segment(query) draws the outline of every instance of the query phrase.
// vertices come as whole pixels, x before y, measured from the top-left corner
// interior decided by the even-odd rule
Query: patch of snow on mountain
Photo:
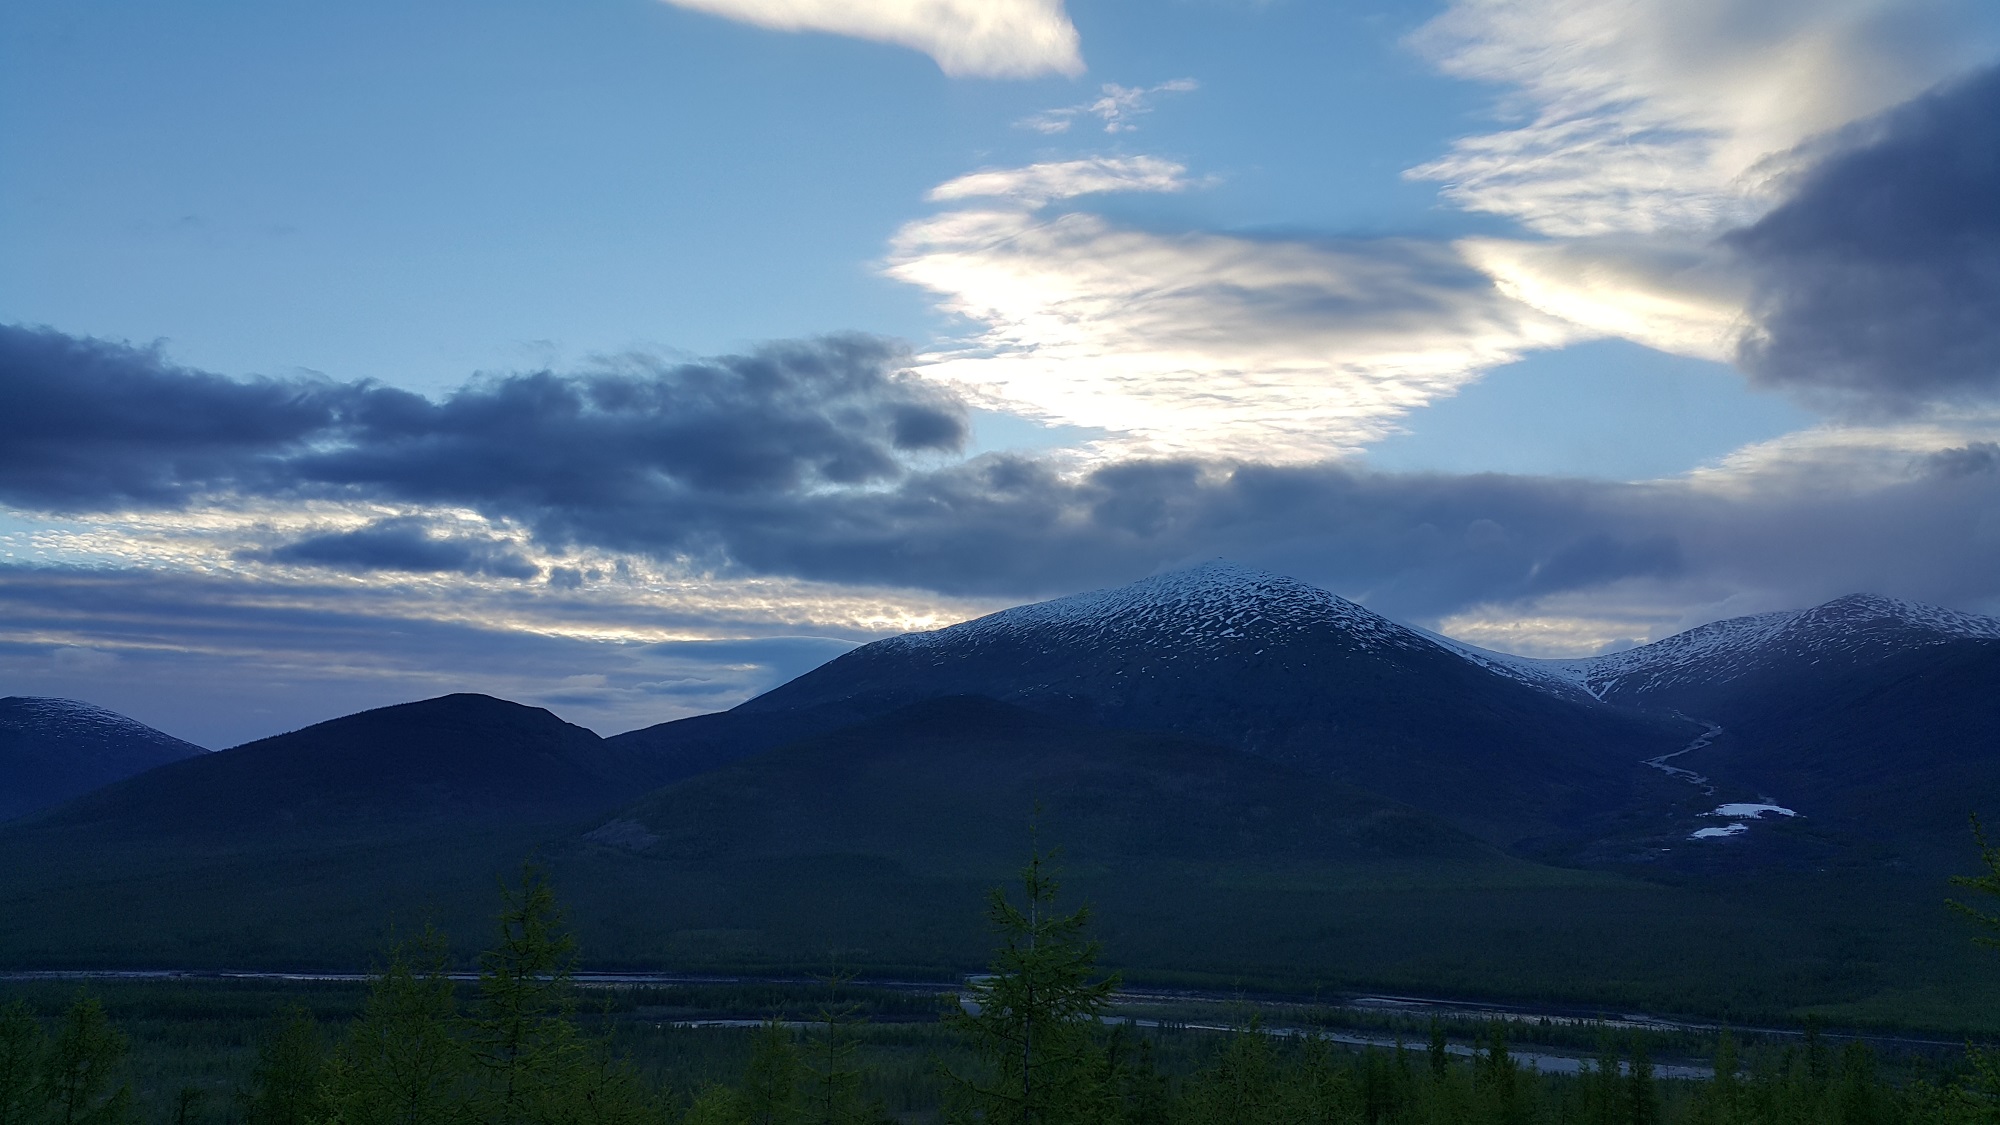
[[[1020,606],[931,632],[911,633],[876,643],[882,647],[947,648],[978,645],[987,640],[1031,634],[1054,647],[1102,647],[1134,639],[1169,637],[1182,650],[1200,652],[1251,635],[1266,637],[1329,627],[1343,631],[1362,649],[1421,649],[1435,646],[1431,639],[1326,591],[1291,578],[1217,561],[1116,587]]]
[[[1794,817],[1798,814],[1794,810],[1770,803],[1727,803],[1704,815],[1740,819],[1759,819],[1766,812],[1774,813],[1785,817]]]

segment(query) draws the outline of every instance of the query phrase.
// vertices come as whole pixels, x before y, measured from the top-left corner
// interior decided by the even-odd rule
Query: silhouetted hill
[[[1434,816],[1291,767],[1185,737],[1087,727],[981,697],[947,697],[913,704],[880,717],[714,770],[648,795],[587,837],[609,846],[661,859],[741,862],[835,854],[873,857],[911,871],[1005,876],[1018,863],[1034,809],[1079,864],[1122,870],[1168,862],[1226,865],[1234,870],[1320,867],[1380,859],[1491,862],[1499,853]]]
[[[1129,585],[1013,609],[930,633],[907,634],[858,648],[710,722],[706,758],[715,761],[733,725],[753,733],[771,724],[798,736],[817,724],[861,719],[932,697],[981,695],[1090,725],[1174,733],[1237,748],[1378,793],[1442,816],[1492,841],[1515,842],[1634,801],[1633,789],[1656,782],[1638,762],[1682,745],[1697,728],[1681,720],[1622,712],[1583,696],[1561,697],[1472,661],[1450,646],[1304,583],[1219,562]],[[623,738],[662,738],[672,731],[657,729]]]
[[[165,834],[259,843],[266,833],[326,832],[349,838],[388,828],[452,823],[554,821],[613,807],[655,786],[660,778],[643,756],[609,746],[593,732],[564,722],[548,711],[475,694],[458,694],[359,713],[184,761],[94,792],[28,823],[38,829],[91,829],[115,836]]]
[[[173,737],[115,712],[75,700],[35,697],[0,697],[0,822],[48,808],[105,785],[180,760],[206,754],[203,748]]]

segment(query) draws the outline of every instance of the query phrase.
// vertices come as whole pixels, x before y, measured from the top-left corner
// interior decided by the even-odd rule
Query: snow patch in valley
[[[1774,813],[1784,817],[1794,817],[1798,815],[1794,810],[1770,803],[1755,803],[1739,802],[1720,805],[1713,811],[1703,815],[1729,818],[1752,819],[1760,819],[1765,812]]]
[[[1689,836],[1689,840],[1696,840],[1728,837],[1748,831],[1747,825],[1739,822],[1725,826],[1700,828]]]

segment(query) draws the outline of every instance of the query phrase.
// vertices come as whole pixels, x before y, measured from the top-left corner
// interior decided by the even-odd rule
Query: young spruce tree
[[[40,1120],[51,1125],[120,1125],[133,1119],[131,1088],[118,1080],[128,1048],[124,1035],[111,1026],[98,999],[80,994],[66,1013],[43,1061],[40,1084],[43,1115]]]
[[[1086,1120],[1101,1101],[1089,1087],[1095,1075],[1093,1036],[1117,979],[1094,980],[1100,945],[1083,937],[1090,917],[1087,905],[1065,915],[1055,908],[1059,884],[1052,856],[1036,850],[1022,872],[1023,901],[1017,906],[999,887],[990,894],[988,918],[1000,940],[987,975],[968,986],[962,1008],[948,1019],[968,1036],[992,1069],[987,1081],[954,1076],[974,1119],[993,1125],[1053,1125]]]
[[[0,1012],[0,1125],[31,1125],[41,1117],[42,1093],[39,1087],[40,1072],[48,1046],[47,1037],[39,1022],[24,1002],[17,1000]]]
[[[331,1125],[447,1125],[465,1118],[463,1100],[469,1083],[470,1055],[457,1033],[455,986],[449,975],[448,945],[443,935],[428,928],[417,939],[392,946],[386,967],[372,980],[364,1010],[335,1051],[326,1082]]]
[[[558,1116],[563,1077],[576,1069],[583,1050],[573,1020],[574,940],[566,931],[547,873],[531,863],[524,867],[519,888],[504,887],[497,945],[480,955],[479,993],[472,1022],[473,1055],[484,1080],[473,1111],[477,1120],[492,1125],[537,1125]]]
[[[270,1035],[260,1044],[250,1086],[242,1098],[245,1125],[320,1125],[325,1116],[325,1058],[320,1028],[303,1009],[294,1007],[285,1014]]]

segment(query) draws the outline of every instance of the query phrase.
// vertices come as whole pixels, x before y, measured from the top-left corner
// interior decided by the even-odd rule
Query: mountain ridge
[[[81,701],[54,697],[11,696],[0,699],[0,822],[30,815],[123,779],[175,762],[209,753],[207,749],[172,736],[112,710]]]

